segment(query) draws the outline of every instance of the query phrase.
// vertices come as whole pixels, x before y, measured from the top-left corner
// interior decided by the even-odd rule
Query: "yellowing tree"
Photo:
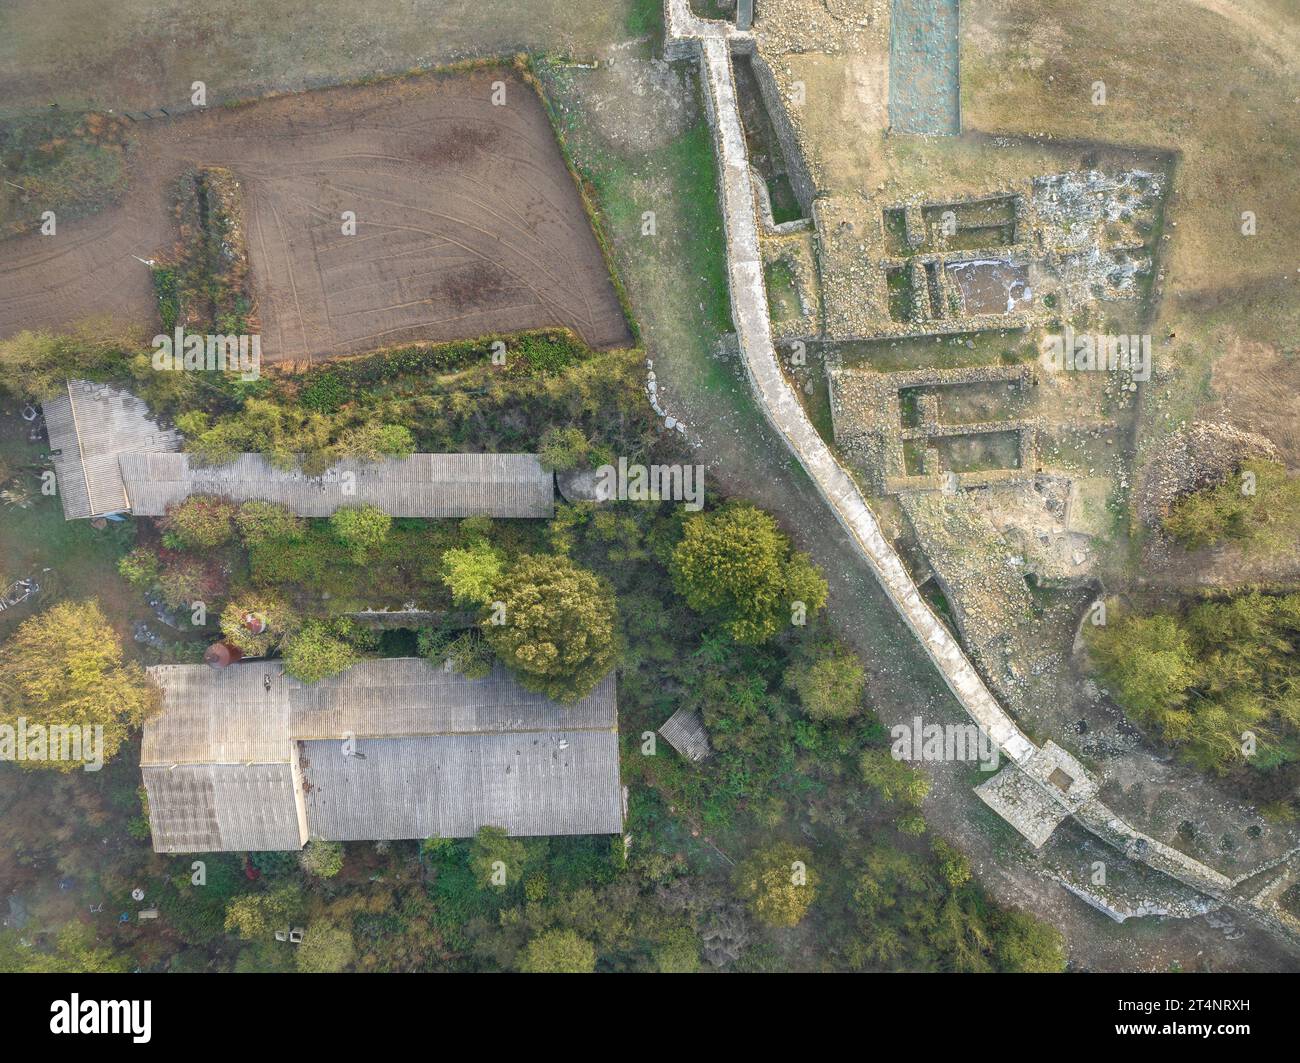
[[[0,645],[0,722],[17,729],[19,716],[25,718],[28,733],[35,726],[103,727],[103,759],[112,758],[134,729],[159,706],[159,694],[138,663],[124,661],[120,642],[96,601],[62,602],[22,623],[11,638]],[[59,742],[46,746],[47,759],[32,759],[30,743],[22,766],[69,771],[82,768],[87,754],[83,741],[83,760],[58,759]]]

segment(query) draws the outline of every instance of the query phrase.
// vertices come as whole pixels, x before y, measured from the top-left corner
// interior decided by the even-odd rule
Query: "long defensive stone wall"
[[[666,55],[673,59],[696,57],[700,62],[707,116],[713,129],[728,258],[728,282],[742,361],[766,417],[800,462],[853,543],[966,712],[1022,771],[1039,750],[1001,707],[950,632],[928,606],[849,475],[817,433],[781,372],[772,338],[755,205],[755,194],[731,69],[731,47],[740,40],[752,48],[752,36],[727,23],[700,19],[690,11],[688,0],[665,0]],[[1071,812],[1091,832],[1129,856],[1271,925],[1277,923],[1255,906],[1238,904],[1229,895],[1233,880],[1133,828],[1095,797]]]

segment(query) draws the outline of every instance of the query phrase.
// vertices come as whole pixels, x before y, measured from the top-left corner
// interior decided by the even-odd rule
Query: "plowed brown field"
[[[137,141],[130,155],[130,186],[121,205],[86,218],[60,223],[55,237],[37,235],[0,243],[0,337],[25,328],[58,328],[98,314],[141,324],[158,321],[147,260],[171,250],[179,234],[170,207],[176,178],[190,166],[221,166],[233,170],[243,185],[247,239],[265,360],[304,360],[353,353],[415,340],[439,341],[553,325],[569,326],[594,348],[629,343],[629,332],[602,257],[541,105],[533,90],[504,70],[486,69],[464,74],[421,77],[363,87],[329,89],[139,123]],[[344,211],[356,213],[356,235],[342,235]],[[505,106],[492,104],[493,82],[505,82]]]

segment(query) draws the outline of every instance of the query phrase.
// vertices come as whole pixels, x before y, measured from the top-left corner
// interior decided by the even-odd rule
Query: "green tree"
[[[192,557],[181,556],[170,559],[157,577],[157,584],[161,597],[168,608],[189,610],[195,601],[208,601],[208,591],[214,588],[207,565],[202,561]]]
[[[86,321],[66,332],[22,331],[0,342],[0,378],[6,391],[20,398],[46,399],[62,391],[68,378],[88,376],[97,379],[129,376],[132,357],[137,346],[134,335],[125,335],[105,321]]]
[[[848,719],[861,711],[865,689],[865,673],[857,657],[839,645],[822,649],[812,660],[795,664],[786,673],[786,682],[797,694],[804,709],[813,719],[825,721]]]
[[[266,891],[244,894],[231,899],[226,908],[225,930],[246,940],[269,937],[277,930],[285,928],[301,917],[303,908],[301,891],[294,885],[284,885]]]
[[[1190,730],[1191,715],[1186,706],[1190,689],[1197,680],[1197,668],[1192,644],[1176,617],[1164,613],[1148,617],[1133,615],[1113,619],[1107,625],[1091,626],[1088,630],[1088,648],[1093,661],[1106,681],[1115,688],[1121,705],[1138,722],[1158,727],[1167,741],[1177,742],[1185,738]]]
[[[828,586],[806,556],[792,551],[789,539],[780,531],[772,517],[749,504],[732,502],[715,511],[695,514],[685,521],[684,534],[673,553],[670,567],[676,588],[693,610],[715,617],[736,642],[754,644],[766,641],[792,622],[803,622],[824,605]]]
[[[522,686],[560,701],[573,702],[587,695],[614,666],[621,651],[614,594],[606,582],[561,556],[524,555],[507,571],[497,592],[504,607],[503,623],[497,624],[490,615],[483,630],[495,654],[517,673]]]
[[[312,618],[304,621],[301,627],[286,639],[283,652],[284,668],[286,673],[305,683],[314,683],[322,679],[342,673],[359,661],[360,656],[351,644],[338,634],[338,625],[324,620]]]
[[[456,672],[468,679],[484,679],[491,673],[496,656],[486,638],[477,630],[468,630],[461,633],[451,640],[446,649],[446,657]]]
[[[916,770],[907,762],[895,759],[889,750],[871,747],[864,750],[860,756],[859,763],[860,774],[865,783],[880,794],[886,801],[912,807],[919,807],[929,790],[929,780],[924,774]]]
[[[330,518],[330,524],[338,538],[350,550],[354,563],[363,564],[371,553],[386,541],[392,522],[391,516],[374,505],[367,504],[337,509]]]
[[[75,919],[61,926],[56,934],[53,951],[47,952],[25,948],[17,942],[18,935],[11,931],[0,932],[0,972],[17,973],[124,974],[130,972],[134,964],[129,954],[115,954],[111,948],[97,945],[94,928]]]
[[[1293,544],[1300,535],[1300,478],[1291,477],[1284,466],[1276,462],[1256,459],[1244,462],[1238,471],[1220,483],[1185,495],[1174,504],[1163,522],[1164,529],[1179,543],[1190,549],[1204,547],[1231,539],[1269,552]]]
[[[471,843],[469,857],[470,865],[476,879],[483,888],[514,886],[522,877],[527,853],[525,844],[521,839],[511,838],[503,828],[492,826],[482,826]]]
[[[759,920],[773,927],[793,927],[802,920],[817,893],[818,876],[811,866],[811,854],[806,850],[785,842],[780,842],[753,854],[735,869],[735,885],[741,897],[746,900]]]
[[[148,589],[156,584],[159,573],[159,561],[157,555],[146,547],[137,547],[118,560],[118,573],[135,588]]]
[[[677,927],[670,931],[653,951],[654,962],[656,970],[662,973],[696,973],[700,968],[699,941],[694,932],[688,927]]]
[[[591,973],[595,970],[596,956],[594,947],[571,930],[553,929],[540,933],[528,943],[521,965],[521,970],[528,973]]]
[[[574,469],[585,460],[590,449],[589,441],[580,428],[571,427],[552,427],[543,434],[539,449],[539,459],[544,469],[556,471],[566,471]]]
[[[462,548],[453,548],[443,552],[441,570],[442,580],[452,593],[453,601],[459,605],[485,605],[493,600],[493,596],[505,566],[501,554],[485,540],[480,540]]]
[[[1089,650],[1094,664],[1119,703],[1135,721],[1157,728],[1162,738],[1177,747],[1184,759],[1203,769],[1223,773],[1245,761],[1256,770],[1268,770],[1300,756],[1300,661],[1293,648],[1300,644],[1300,594],[1278,596],[1253,593],[1222,600],[1203,601],[1177,612],[1124,616],[1089,632]]]
[[[304,530],[304,523],[287,506],[269,501],[253,500],[242,503],[235,517],[235,521],[242,539],[246,546],[300,539]]]
[[[388,458],[406,457],[415,452],[415,441],[409,429],[401,425],[367,422],[343,431],[339,437],[337,448],[341,456],[363,461],[373,462]]]
[[[355,957],[353,938],[347,930],[332,924],[313,922],[307,927],[296,954],[297,969],[302,973],[336,973],[344,970],[351,965]]]
[[[333,878],[341,872],[344,861],[344,847],[342,842],[311,839],[299,854],[299,863],[304,872],[312,876],[324,879]]]
[[[994,955],[1000,971],[1018,973],[1058,973],[1065,969],[1067,958],[1063,935],[1053,926],[1027,913],[1006,910],[995,923],[995,938]]]
[[[137,663],[124,661],[121,643],[95,599],[81,602],[61,602],[23,622],[8,640],[0,644],[0,722],[18,730],[20,716],[29,727],[79,727],[77,732],[56,732],[83,736],[86,728],[102,728],[102,759],[110,760],[134,731],[160,704],[157,690]],[[45,756],[30,741],[20,767],[69,771],[81,769],[93,756],[94,739],[81,743],[82,759],[61,758],[61,753],[76,753],[76,749],[47,730]],[[12,760],[16,753],[0,744],[0,755]]]
[[[931,845],[939,864],[940,873],[950,889],[956,889],[970,881],[972,872],[969,861],[961,852],[940,839],[936,839]]]

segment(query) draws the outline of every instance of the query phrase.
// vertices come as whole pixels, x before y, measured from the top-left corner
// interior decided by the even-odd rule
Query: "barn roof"
[[[553,515],[553,479],[534,454],[419,454],[370,462],[344,460],[318,476],[308,476],[298,469],[278,469],[260,454],[245,453],[222,466],[202,466],[183,453],[127,454],[120,463],[132,511],[138,515],[161,517],[169,506],[193,494],[214,494],[240,501],[257,499],[282,503],[301,516],[326,517],[342,506],[372,504],[395,517],[449,518],[479,515],[507,518],[548,518]]]
[[[155,849],[160,852],[297,849],[310,837],[339,841],[471,836],[483,825],[503,826],[511,835],[600,834],[622,830],[622,794],[619,776],[615,681],[612,672],[585,698],[567,707],[522,689],[501,666],[481,681],[432,667],[419,658],[364,661],[340,675],[308,685],[284,675],[281,662],[247,661],[217,671],[203,665],[163,665],[148,669],[163,691],[163,713],[145,724],[141,755]]]
[[[163,429],[150,416],[146,404],[128,392],[91,381],[68,380],[62,393],[41,403],[53,456],[58,492],[67,519],[87,518],[127,510],[128,503],[118,459],[125,454],[159,453],[178,450],[182,439],[175,431]]]

